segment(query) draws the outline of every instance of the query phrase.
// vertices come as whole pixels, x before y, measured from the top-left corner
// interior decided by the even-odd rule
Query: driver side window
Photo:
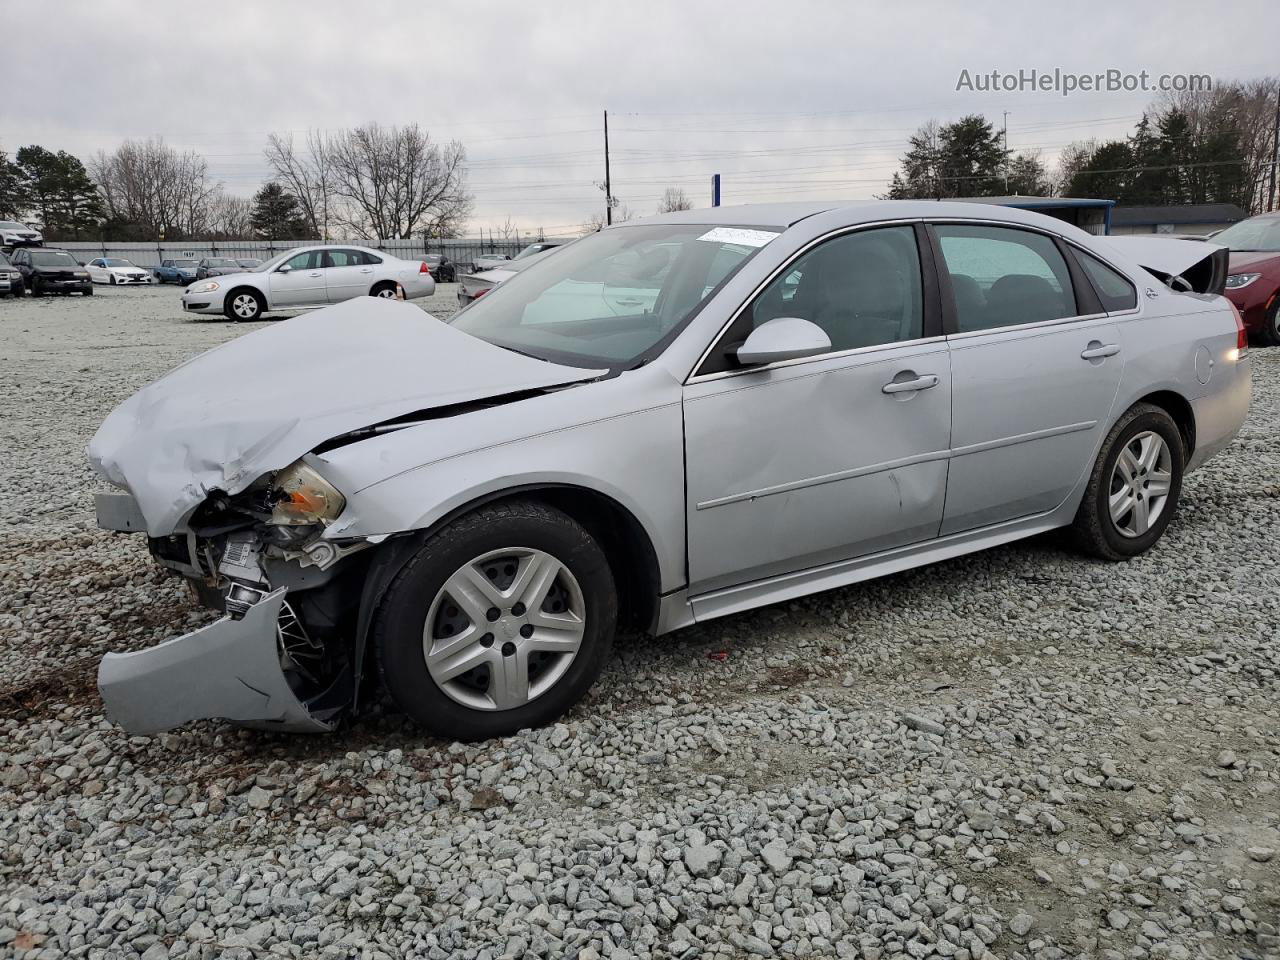
[[[284,265],[295,271],[316,269],[319,265],[321,251],[316,251],[312,250],[297,254],[286,261]]]
[[[778,317],[798,317],[816,324],[828,335],[834,352],[919,339],[923,334],[923,295],[920,258],[914,230],[910,225],[856,231],[827,240],[789,264],[740,315],[698,373],[707,374],[735,368],[734,351],[756,327]]]

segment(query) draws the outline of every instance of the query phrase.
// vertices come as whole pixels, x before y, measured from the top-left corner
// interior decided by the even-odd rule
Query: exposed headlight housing
[[[1244,273],[1240,274],[1230,275],[1226,278],[1225,285],[1227,289],[1238,289],[1249,285],[1258,279],[1262,275],[1259,273]]]
[[[213,281],[209,281],[187,291],[191,293],[210,293],[219,289],[219,284]]]
[[[312,468],[300,460],[276,473],[270,484],[273,502],[270,522],[282,525],[329,524],[339,516],[345,505],[345,497]]]

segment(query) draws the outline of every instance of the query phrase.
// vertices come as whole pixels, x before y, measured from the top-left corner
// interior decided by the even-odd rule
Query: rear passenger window
[[[1053,320],[1077,315],[1078,311],[1066,263],[1052,239],[1042,234],[1012,228],[969,225],[941,224],[935,227],[951,282],[956,308],[957,332],[969,332]]]
[[[1097,258],[1080,250],[1076,250],[1075,254],[1079,262],[1095,286],[1104,310],[1108,312],[1120,311],[1135,308],[1137,304],[1137,292],[1133,284],[1120,273]]]

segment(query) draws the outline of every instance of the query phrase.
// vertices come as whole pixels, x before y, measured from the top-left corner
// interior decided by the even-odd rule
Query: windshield
[[[216,267],[234,267],[238,266],[235,260],[223,258],[211,258],[205,260],[206,265]]]
[[[256,266],[252,268],[252,272],[268,272],[280,264],[294,253],[301,248],[294,248],[294,249],[286,251],[268,259]]]
[[[32,264],[38,266],[61,266],[80,267],[79,263],[67,253],[50,251],[32,251],[30,257]]]
[[[1210,242],[1228,247],[1233,250],[1245,252],[1254,251],[1280,252],[1280,217],[1256,217],[1236,224],[1213,236]]]
[[[194,267],[197,265],[197,261],[193,260],[178,260],[173,262],[174,267]]]
[[[777,232],[683,224],[658,224],[621,227],[598,232],[568,245],[503,282],[455,316],[454,325],[465,332],[499,346],[549,361],[587,367],[628,368],[662,346],[721,284],[730,277]]]
[[[134,266],[132,262],[126,259],[107,258],[103,262],[103,264],[108,267],[132,267]]]
[[[27,230],[28,228],[23,224],[12,221],[0,221],[0,228],[5,229],[12,229]]]
[[[6,255],[0,252],[0,267],[8,267],[12,265]]]

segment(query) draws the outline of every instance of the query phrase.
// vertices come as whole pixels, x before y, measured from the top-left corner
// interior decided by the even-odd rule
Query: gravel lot
[[[592,697],[561,725],[473,747],[426,740],[386,705],[331,738],[277,737],[205,722],[156,738],[127,738],[103,719],[92,683],[102,651],[148,646],[202,619],[175,581],[157,575],[137,540],[96,531],[83,446],[111,406],[173,365],[247,328],[182,317],[175,289],[101,289],[92,300],[0,301],[0,491],[0,955],[19,957],[623,958],[630,957],[1280,957],[1280,580],[1275,515],[1280,503],[1280,350],[1254,350],[1255,404],[1235,446],[1187,481],[1178,518],[1155,553],[1120,566],[1079,559],[1049,537],[724,620],[659,640],[625,639]],[[450,312],[454,290],[448,285],[428,308]]]

